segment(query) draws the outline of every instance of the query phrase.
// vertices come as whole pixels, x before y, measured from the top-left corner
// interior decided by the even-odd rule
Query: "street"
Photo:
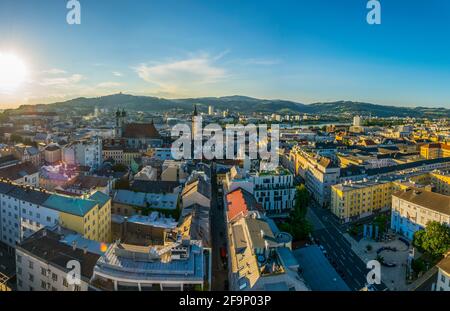
[[[223,209],[220,206],[218,200],[218,186],[217,186],[215,170],[212,165],[211,170],[211,211],[210,215],[212,248],[212,279],[211,290],[216,291],[229,290],[224,286],[228,281],[228,274],[227,270],[224,266],[220,253],[220,248],[227,245],[226,238],[227,240],[226,228]]]
[[[364,288],[367,283],[367,274],[370,270],[366,268],[366,265],[353,251],[349,242],[343,237],[341,226],[332,214],[328,210],[317,207],[314,207],[309,209],[312,213],[314,229],[312,234],[317,243],[323,246],[330,262],[343,279],[352,290],[358,291]],[[386,289],[386,285],[382,284],[374,286],[377,291],[381,291]],[[317,222],[321,223],[317,227]]]

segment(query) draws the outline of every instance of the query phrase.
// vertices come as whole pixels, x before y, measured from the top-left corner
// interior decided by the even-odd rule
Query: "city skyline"
[[[94,2],[81,1],[82,25],[67,25],[66,20],[66,1],[41,1],[38,7],[28,5],[26,1],[5,1],[0,4],[0,52],[15,55],[26,67],[25,81],[15,88],[0,90],[0,108],[5,109],[25,104],[50,103],[82,96],[92,97],[121,92],[141,95],[174,98],[244,95],[259,98],[291,100],[302,103],[343,100],[351,100],[384,105],[405,106],[445,107],[449,106],[450,59],[448,38],[450,4],[434,0],[427,4],[416,3],[406,6],[391,2],[382,2],[382,25],[368,25],[366,2],[346,4],[325,1],[301,2],[284,1],[282,5],[266,1],[241,3],[237,8],[232,1],[225,3],[207,3],[203,1],[152,1],[139,3],[132,7],[120,1]]]

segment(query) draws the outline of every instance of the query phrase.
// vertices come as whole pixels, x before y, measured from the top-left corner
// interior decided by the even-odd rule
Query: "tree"
[[[113,171],[118,172],[126,172],[128,169],[129,168],[125,165],[121,164],[117,164],[112,167],[112,169]]]
[[[433,257],[436,258],[443,256],[450,248],[450,229],[447,225],[437,222],[429,222],[424,230],[420,230],[415,233],[413,242],[415,246],[429,254]]]
[[[299,217],[305,217],[306,215],[307,209],[310,199],[309,193],[308,192],[304,184],[302,184],[296,187],[296,193],[294,206],[293,215]]]
[[[378,215],[374,220],[374,225],[379,227],[379,231],[380,233],[384,233],[386,230],[386,224],[388,219],[386,215]]]
[[[306,217],[307,209],[309,202],[309,194],[307,190],[303,184],[296,187],[296,196],[293,210],[290,214],[289,220],[281,225],[280,226],[280,230],[288,232],[297,240],[306,239],[312,230],[312,225],[307,221]]]

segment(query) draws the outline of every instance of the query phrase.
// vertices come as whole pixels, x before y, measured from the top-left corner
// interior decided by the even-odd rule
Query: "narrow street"
[[[211,211],[210,216],[212,248],[212,280],[211,289],[214,291],[218,291],[227,290],[224,285],[228,280],[228,276],[227,269],[224,267],[222,259],[220,255],[220,248],[227,245],[226,238],[227,240],[226,228],[224,216],[224,212],[219,203],[218,190],[215,171],[212,166],[211,171]]]

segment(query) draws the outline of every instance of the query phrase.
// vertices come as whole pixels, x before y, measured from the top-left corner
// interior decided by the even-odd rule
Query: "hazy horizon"
[[[346,3],[321,0],[313,1],[237,1],[215,2],[200,0],[177,1],[173,0],[135,1],[132,6],[127,2],[115,0],[81,1],[81,25],[67,25],[67,1],[43,0],[33,6],[24,0],[1,0],[0,8],[0,55],[14,55],[14,62],[9,71],[21,69],[21,84],[0,88],[0,109],[15,108],[24,104],[47,104],[80,97],[95,97],[120,92],[171,99],[229,96],[234,93],[256,98],[288,100],[301,103],[330,102],[344,100],[390,106],[411,107],[450,107],[450,3],[434,0],[406,5],[400,1],[382,3],[382,25],[369,25],[366,21],[366,1]]]

